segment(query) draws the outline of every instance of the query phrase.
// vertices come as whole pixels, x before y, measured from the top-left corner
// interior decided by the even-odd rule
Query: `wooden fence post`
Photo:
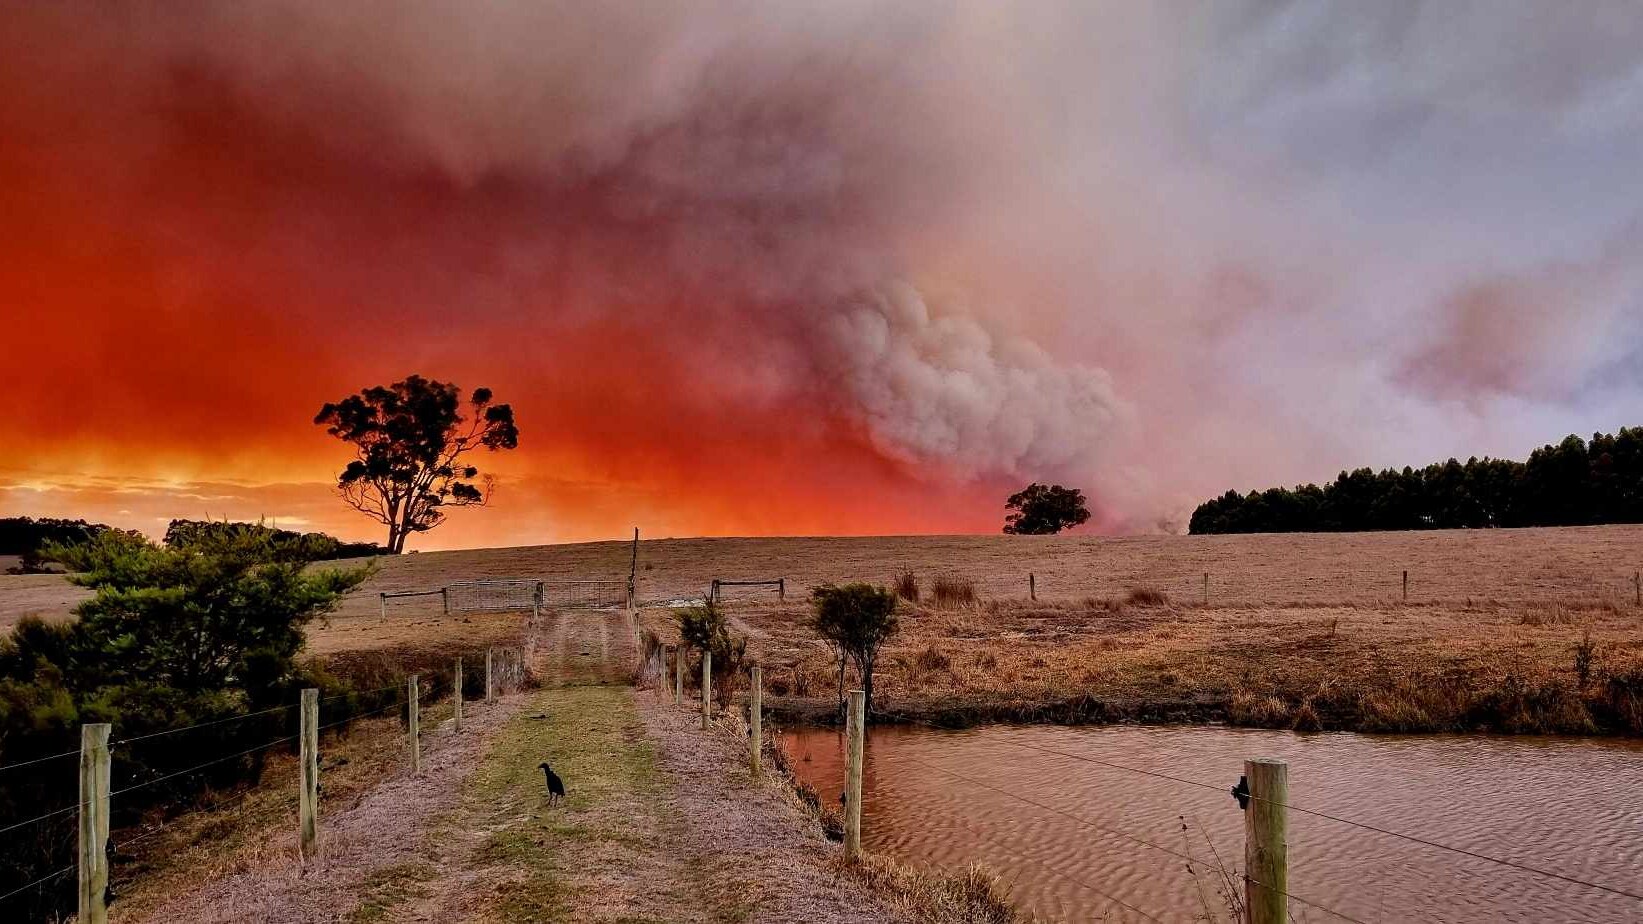
[[[421,773],[418,693],[419,693],[418,675],[414,674],[409,675],[407,692],[408,700],[408,733],[410,748],[412,773]]]
[[[441,588],[441,592],[444,614],[449,616],[450,612],[449,591],[448,586],[447,586]]]
[[[710,650],[703,650],[701,685],[702,705],[702,727],[705,731],[709,726],[711,715],[711,688],[712,656]]]
[[[379,612],[380,618],[385,619],[386,617],[386,603],[385,605],[386,596],[386,592],[379,592]]]
[[[544,581],[537,581],[534,589],[533,596],[533,619],[539,620],[544,599]]]
[[[626,601],[628,611],[636,611],[637,565],[637,558],[639,539],[639,528],[635,526],[630,562],[630,573],[627,585]]]
[[[1636,604],[1643,607],[1643,571],[1634,572],[1634,585],[1636,597]]]
[[[1408,590],[1409,586],[1408,571],[1404,570],[1402,573],[1403,599],[1406,603],[1408,599]]]
[[[1245,855],[1247,924],[1287,924],[1287,843],[1286,820],[1288,795],[1286,762],[1274,759],[1255,759],[1244,762],[1250,801],[1245,813],[1246,850]]]
[[[494,697],[493,672],[494,648],[487,648],[485,657],[484,688],[484,699],[486,703],[491,703]]]
[[[1203,575],[1203,602],[1206,606],[1209,602],[1209,573],[1205,572]]]
[[[752,772],[756,775],[761,771],[762,742],[762,668],[755,664],[750,670],[750,685],[749,722]]]
[[[682,705],[684,685],[684,662],[683,655],[684,647],[682,644],[674,649],[674,703],[676,707]]]
[[[844,834],[844,852],[847,860],[858,860],[861,853],[861,801],[864,753],[865,693],[860,690],[851,690],[849,694],[847,729],[847,773],[845,799]]]
[[[783,577],[778,579],[778,585],[779,601],[784,602],[785,600],[785,577]]]
[[[1029,591],[1031,601],[1037,601],[1036,592],[1036,577],[1034,573],[1029,572]]]
[[[460,732],[463,718],[463,667],[462,660],[459,656],[455,661],[453,681],[453,721],[455,730]]]
[[[108,919],[105,901],[109,873],[107,851],[109,835],[110,762],[108,747],[111,725],[107,723],[82,724],[82,743],[79,773],[78,894],[78,920],[82,924],[106,924]]]
[[[319,691],[316,687],[301,690],[299,744],[299,857],[305,862],[317,857],[317,824],[319,769],[318,764],[318,717]]]

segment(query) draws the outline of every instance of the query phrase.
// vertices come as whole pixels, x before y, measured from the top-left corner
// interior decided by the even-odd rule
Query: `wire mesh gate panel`
[[[513,610],[535,610],[541,606],[541,581],[523,580],[486,580],[455,582],[445,586],[449,612],[483,612]]]
[[[629,605],[627,580],[545,580],[540,582],[542,589],[542,605],[547,608],[562,609],[620,609]]]
[[[456,582],[446,585],[445,591],[451,613],[551,609],[620,609],[629,605],[628,582],[620,580],[545,580],[515,579],[511,580],[483,580]]]

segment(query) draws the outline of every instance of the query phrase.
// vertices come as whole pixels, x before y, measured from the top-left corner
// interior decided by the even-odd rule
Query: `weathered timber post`
[[[705,731],[709,726],[711,715],[711,690],[712,656],[710,650],[704,650],[702,657],[701,691],[702,701],[702,727]]]
[[[844,831],[844,851],[846,859],[853,861],[859,859],[861,852],[861,798],[863,774],[865,723],[865,691],[853,690],[849,692],[847,728],[847,750]]]
[[[408,734],[410,749],[412,773],[421,773],[420,739],[419,726],[419,707],[418,696],[419,690],[418,675],[410,674],[408,681],[407,693],[408,699]]]
[[[1031,601],[1037,601],[1036,592],[1036,577],[1034,573],[1029,572],[1029,591]]]
[[[636,609],[637,558],[640,529],[635,526],[630,563],[630,574],[627,586],[627,608],[631,611]]]
[[[485,658],[484,685],[484,699],[486,703],[492,702],[494,697],[493,669],[494,653],[494,648],[487,648]]]
[[[750,670],[749,713],[749,723],[752,773],[759,774],[761,767],[762,745],[762,668],[755,664]]]
[[[1643,607],[1643,571],[1634,572],[1634,585],[1636,597],[1636,604]]]
[[[107,846],[109,835],[110,764],[108,747],[111,725],[107,723],[82,724],[82,743],[79,774],[78,893],[78,920],[82,924],[104,924],[108,921],[105,899],[109,876]]]
[[[1245,813],[1246,924],[1287,924],[1287,843],[1286,820],[1288,795],[1286,762],[1273,759],[1254,759],[1245,761],[1245,774],[1249,789],[1249,803]]]
[[[674,703],[676,707],[682,705],[684,685],[684,659],[683,654],[684,646],[680,645],[674,649]]]
[[[544,599],[544,581],[537,581],[533,593],[533,619],[539,620]]]
[[[463,717],[463,669],[462,660],[459,656],[455,660],[453,680],[453,726],[456,731],[460,731]]]
[[[319,773],[318,756],[318,718],[319,692],[316,687],[301,690],[300,707],[299,757],[299,856],[304,863],[317,857],[317,824]]]
[[[450,612],[449,591],[448,585],[446,586],[441,588],[441,592],[444,614],[449,616]]]
[[[1408,599],[1409,582],[1408,573],[1409,571],[1405,570],[1402,573],[1402,593],[1403,599],[1406,603]]]
[[[710,603],[715,603],[719,602],[720,596],[720,581],[717,579],[712,579],[710,586]]]
[[[1209,602],[1209,573],[1205,572],[1203,575],[1203,602],[1206,606]]]
[[[379,592],[379,612],[380,618],[385,619],[386,617],[386,592]]]
[[[785,600],[785,577],[783,577],[778,579],[778,585],[779,601],[784,602]]]

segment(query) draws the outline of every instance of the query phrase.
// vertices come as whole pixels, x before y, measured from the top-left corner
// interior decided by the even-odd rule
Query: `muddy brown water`
[[[1230,792],[1247,757],[1276,757],[1290,762],[1290,805],[1643,894],[1643,742],[1522,737],[1311,735],[1214,727],[988,727],[958,731],[901,726],[870,731],[864,779],[864,845],[906,861],[954,868],[982,862],[1009,883],[1015,903],[1057,921],[1186,921],[1230,918],[1217,864],[1231,870],[1242,865],[1243,818]],[[1643,922],[1642,902],[1295,811],[1289,813],[1290,894],[1367,922]],[[837,729],[797,728],[780,733],[798,775],[833,800],[843,791],[843,740]],[[1344,919],[1292,900],[1291,919],[1304,922]],[[1203,785],[1134,773],[1143,769]]]

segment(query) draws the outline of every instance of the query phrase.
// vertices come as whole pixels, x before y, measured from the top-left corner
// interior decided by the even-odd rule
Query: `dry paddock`
[[[834,680],[827,653],[804,626],[806,593],[818,583],[862,580],[883,583],[911,570],[926,592],[938,576],[974,585],[974,605],[910,608],[902,632],[884,653],[878,682],[886,707],[1026,718],[1073,699],[1081,717],[1224,718],[1269,726],[1319,720],[1326,726],[1416,730],[1472,723],[1483,713],[1528,709],[1561,714],[1538,726],[1545,730],[1581,731],[1585,719],[1546,687],[1576,687],[1575,698],[1598,696],[1607,679],[1643,669],[1643,618],[1632,579],[1643,563],[1643,526],[1514,530],[1180,537],[914,537],[644,540],[639,547],[638,590],[648,626],[668,633],[669,603],[700,596],[713,579],[787,578],[787,601],[765,588],[728,589],[728,611],[767,665],[778,695],[828,696]],[[383,616],[378,593],[433,589],[458,579],[626,579],[631,545],[618,542],[411,554],[381,561],[374,576],[310,633],[310,650],[320,654],[509,642],[523,631],[523,613],[443,614],[438,596],[390,600]],[[65,616],[77,591],[54,576],[0,577],[0,620],[29,611]],[[1028,600],[1028,574],[1035,574],[1039,600]]]

